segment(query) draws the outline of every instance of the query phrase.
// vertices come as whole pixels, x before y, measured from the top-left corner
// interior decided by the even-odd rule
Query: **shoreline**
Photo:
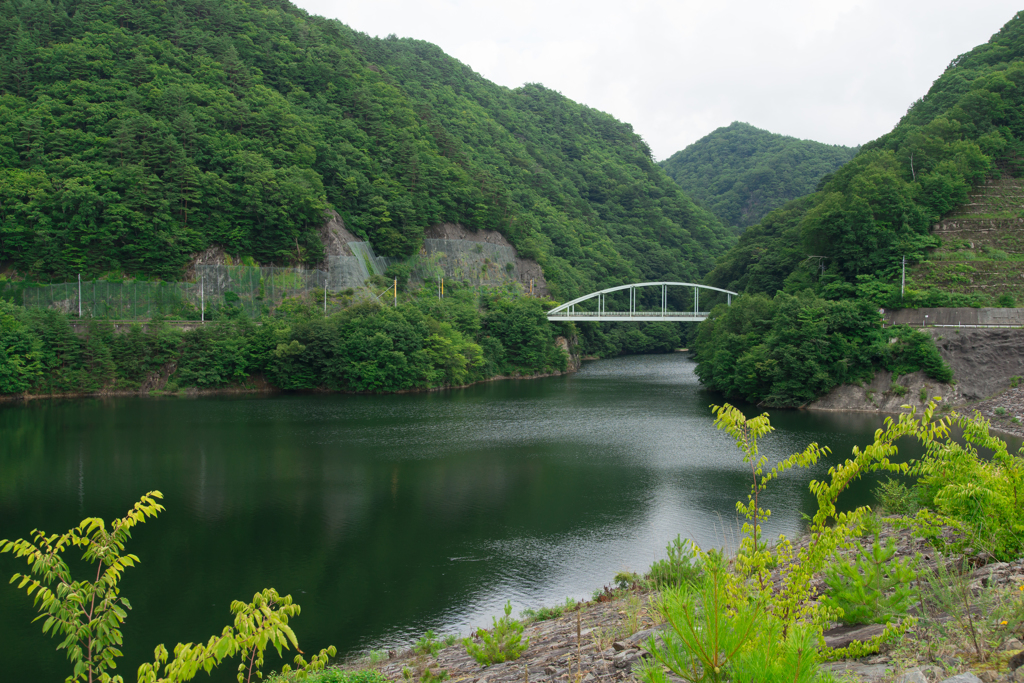
[[[456,389],[463,389],[489,382],[503,380],[529,380],[573,374],[578,368],[561,371],[523,375],[502,375],[486,378],[462,385],[435,387],[413,388],[390,392],[364,392],[322,389],[310,389],[295,391],[284,390],[270,385],[260,375],[259,382],[263,386],[239,385],[231,385],[226,387],[210,388],[188,387],[175,392],[168,392],[161,389],[115,390],[102,390],[94,392],[51,393],[45,394],[0,394],[0,403],[29,402],[39,400],[101,398],[133,397],[156,398],[169,397],[192,398],[203,396],[253,394],[333,394],[356,395],[391,395],[435,392]]]
[[[429,669],[446,672],[449,679],[462,683],[535,683],[584,681],[588,683],[636,683],[640,680],[634,667],[650,657],[645,647],[651,636],[661,641],[660,633],[668,627],[654,605],[661,590],[635,582],[627,587],[606,586],[594,599],[579,602],[571,606],[556,606],[552,618],[519,618],[525,627],[522,635],[529,638],[529,646],[517,660],[482,666],[469,656],[461,642],[439,647],[435,655],[415,651],[413,643],[386,651],[366,651],[346,657],[333,665],[348,671],[374,669],[394,683],[418,680]],[[834,621],[824,633],[824,655],[818,669],[850,682],[879,683],[896,681],[938,683],[957,673],[993,673],[1016,650],[1012,640],[1002,647],[1003,654],[987,663],[932,655],[921,637],[927,633],[914,625],[896,641],[883,642],[878,649],[859,656],[828,658],[827,652],[870,641],[883,631],[880,623],[847,625]],[[1013,590],[1024,576],[1024,558],[1000,563],[982,553],[970,556],[966,581],[982,590],[1001,591]],[[902,516],[879,516],[881,541],[892,539],[896,546],[895,559],[920,558],[919,571],[935,571],[940,558],[925,539],[915,537],[909,528],[897,529],[893,522]],[[823,571],[810,578],[813,593],[820,597],[826,589]],[[791,540],[796,548],[811,541],[806,532]],[[870,534],[857,537],[863,544]],[[1004,680],[984,677],[983,681]]]

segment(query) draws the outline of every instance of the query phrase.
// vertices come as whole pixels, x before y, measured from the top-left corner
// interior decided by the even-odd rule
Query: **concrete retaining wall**
[[[915,326],[983,326],[1016,327],[1024,327],[1024,308],[919,308],[884,312],[884,317],[886,325],[903,324]]]

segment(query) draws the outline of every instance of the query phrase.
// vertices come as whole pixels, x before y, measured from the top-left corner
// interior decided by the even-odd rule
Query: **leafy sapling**
[[[138,563],[140,558],[124,551],[132,529],[165,509],[157,502],[164,496],[157,490],[144,495],[125,516],[108,524],[100,518],[87,518],[64,534],[50,534],[34,529],[31,540],[0,540],[0,551],[25,559],[30,568],[28,573],[15,573],[11,580],[36,600],[45,633],[64,637],[57,650],[65,650],[74,670],[65,683],[122,683],[122,676],[112,675],[123,639],[121,625],[132,605],[120,594],[119,583],[124,571]],[[235,622],[205,644],[178,644],[171,659],[163,644],[154,649],[154,662],[141,664],[136,675],[139,683],[179,683],[193,679],[201,670],[208,673],[226,658],[239,654],[238,683],[250,683],[261,678],[265,649],[273,646],[280,656],[290,646],[298,650],[298,642],[288,620],[299,614],[300,607],[271,588],[256,594],[250,604],[235,600],[231,606]],[[292,673],[297,680],[323,670],[336,651],[333,646],[320,651],[307,662],[300,653],[294,660],[295,670],[289,665],[282,667],[282,674]],[[73,578],[64,555],[74,549],[82,550],[82,560],[96,571],[94,580]]]

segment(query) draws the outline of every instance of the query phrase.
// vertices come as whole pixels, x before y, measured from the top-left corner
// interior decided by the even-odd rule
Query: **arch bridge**
[[[726,294],[729,305],[733,296],[737,296],[736,292],[694,283],[678,282],[646,282],[618,286],[591,293],[563,304],[549,311],[547,317],[549,321],[562,321],[566,320],[581,321],[665,321],[698,322],[708,318],[709,311],[700,311],[699,293],[702,289]],[[694,288],[694,307],[692,311],[668,311],[668,287],[690,287]],[[660,310],[639,310],[638,305],[638,298],[636,290],[645,287],[661,287],[661,303]],[[613,310],[609,311],[606,307],[606,295],[624,290],[629,290],[628,311]],[[577,304],[596,298],[597,310],[576,310]]]

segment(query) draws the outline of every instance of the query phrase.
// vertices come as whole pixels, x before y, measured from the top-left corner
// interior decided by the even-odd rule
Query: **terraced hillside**
[[[910,273],[916,286],[933,285],[953,292],[987,294],[1005,306],[1024,301],[1024,179],[1005,173],[1001,177],[988,179],[974,190],[963,205],[932,227],[932,234],[942,239],[942,246],[931,251],[928,260],[918,265]]]

